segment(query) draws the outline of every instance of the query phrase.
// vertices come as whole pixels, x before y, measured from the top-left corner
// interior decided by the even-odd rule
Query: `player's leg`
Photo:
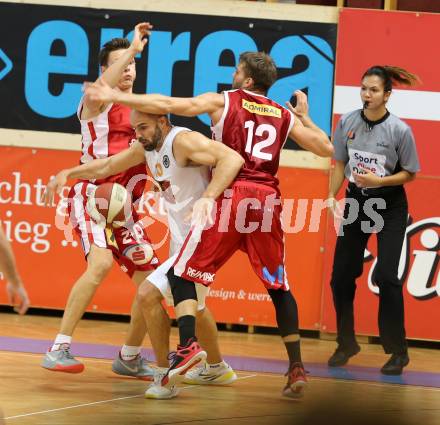
[[[219,225],[223,218],[219,207],[222,202],[222,198],[216,202],[215,221],[213,226],[207,229],[194,228],[188,235],[172,269],[168,273],[168,278],[173,296],[177,321],[179,329],[180,342],[173,362],[169,370],[169,377],[164,378],[164,385],[167,385],[167,378],[171,379],[173,383],[189,369],[206,357],[206,352],[202,350],[197,341],[195,328],[197,305],[197,294],[194,282],[208,286],[213,282],[217,269],[223,265],[238,248],[240,243],[240,236],[231,225],[233,221],[233,213],[226,218],[226,223],[229,223],[229,227],[219,232]]]
[[[131,311],[130,323],[127,332],[125,342],[117,356],[114,360],[112,366],[112,371],[119,375],[135,377],[139,379],[152,380],[154,375],[154,370],[146,359],[141,356],[141,350],[144,338],[146,334],[147,330],[146,322],[138,299],[134,296]],[[151,272],[135,271],[132,278],[138,288]]]
[[[132,210],[132,216],[136,224],[127,228],[122,227],[113,229],[112,249],[117,261],[130,277],[136,285],[136,294],[139,287],[151,272],[156,269],[159,262],[143,227],[138,222],[138,217],[136,211]],[[119,354],[113,363],[112,370],[116,373],[141,379],[153,380],[154,371],[147,361],[140,356],[141,349],[147,330],[147,326],[145,318],[137,296],[137,294],[133,300],[131,311],[131,317],[125,342]]]
[[[169,351],[170,319],[163,305],[162,304],[163,296],[159,290],[147,280],[140,286],[138,293],[138,301],[145,318],[150,339],[156,358],[157,366],[165,368],[169,366],[167,358]]]
[[[206,307],[202,309],[198,309],[196,317],[196,335],[200,343],[207,351],[207,362],[211,364],[221,363],[222,359],[218,342],[218,334],[217,325],[211,311]]]
[[[165,298],[168,304],[172,305],[172,299],[166,274],[172,264],[173,259],[169,259],[162,264],[143,281],[139,287],[137,295],[137,299],[140,306],[146,322],[149,336],[155,354],[158,367],[163,368],[168,368],[169,339],[170,329],[170,319],[162,303]]]
[[[283,390],[283,395],[294,398],[302,397],[307,381],[301,355],[298,313],[297,303],[290,290],[284,268],[284,254],[280,254],[285,250],[282,241],[278,241],[278,249],[273,242],[269,245],[267,239],[265,244],[259,244],[257,241],[262,239],[254,237],[252,243],[247,244],[248,254],[255,272],[263,282],[272,300],[275,309],[278,328],[287,352],[289,360],[289,366],[287,374],[288,380],[286,385]],[[270,255],[268,250],[263,247],[271,246]],[[271,237],[266,234],[264,238]]]
[[[41,365],[50,370],[78,373],[84,369],[84,365],[75,359],[70,353],[70,346],[73,332],[91,300],[97,288],[112,267],[113,261],[111,252],[108,248],[105,231],[91,220],[85,208],[88,194],[96,186],[86,183],[78,183],[72,187],[68,197],[68,207],[69,219],[81,241],[81,245],[87,260],[87,268],[71,289],[62,320],[61,327],[52,347],[44,357]]]
[[[173,305],[173,299],[169,283],[167,274],[171,268],[177,256],[173,256],[160,265],[139,288],[138,295],[147,322],[150,338],[158,360],[158,367],[154,379],[154,383],[148,387],[145,393],[145,398],[160,399],[169,399],[177,396],[178,391],[174,383],[163,379],[168,376],[169,368],[168,358],[169,336],[169,318],[161,302],[165,299],[168,305]],[[168,328],[164,329],[163,324],[165,318]],[[174,363],[175,359],[171,359]]]
[[[196,335],[201,346],[206,350],[207,354],[206,363],[200,367],[194,368],[188,371],[185,376],[184,382],[189,384],[210,385],[224,385],[229,384],[235,381],[237,377],[233,369],[224,361],[220,351],[218,340],[218,332],[215,320],[211,312],[204,304],[204,300],[205,296],[201,296],[200,290],[207,292],[207,288],[199,284],[196,285],[199,305],[196,320]],[[201,305],[201,299],[203,299],[203,305]]]
[[[110,250],[92,245],[87,257],[87,269],[75,283],[69,295],[60,328],[60,333],[71,336],[87,307],[90,303],[97,289],[112,268],[113,262],[112,254]]]
[[[75,283],[69,295],[63,316],[60,330],[55,340],[53,345],[42,361],[42,366],[48,370],[76,373],[82,372],[84,365],[75,359],[70,353],[70,346],[73,333],[78,323],[92,299],[97,289],[112,267],[113,261],[112,254],[110,250],[92,245],[87,257],[87,269]]]
[[[280,202],[274,202],[278,199],[275,191],[259,187],[250,188],[241,196],[258,199],[263,207],[259,210],[251,212],[255,221],[261,223],[261,227],[255,231],[246,235],[244,244],[253,269],[263,283],[272,299],[276,314],[277,325],[289,359],[288,380],[283,390],[283,395],[294,398],[302,397],[307,381],[301,357],[300,340],[298,325],[298,310],[296,302],[290,291],[284,261],[285,256],[284,245],[284,235],[282,230],[280,217],[282,211]]]
[[[297,303],[290,290],[276,289],[268,289],[268,292],[271,297],[276,313],[276,318],[279,331],[286,349],[289,360],[289,368],[287,374],[288,380],[283,390],[283,395],[294,398],[302,397],[307,383],[304,367],[302,362],[299,329],[298,312]]]
[[[167,272],[175,307],[176,318],[179,330],[179,335],[180,343],[178,344],[176,352],[172,353],[171,359],[171,364],[166,375],[162,378],[161,385],[167,387],[171,387],[181,380],[187,371],[198,363],[206,358],[206,352],[202,350],[195,335],[195,324],[197,308],[197,295],[194,282],[185,279],[175,275],[173,267]]]
[[[138,301],[137,296],[135,296],[132,303],[130,324],[129,325],[125,342],[125,346],[132,346],[139,347],[139,351],[136,353],[126,354],[129,355],[134,355],[138,354],[143,343],[144,338],[147,332],[147,327],[145,319],[141,308]],[[150,272],[135,271],[132,278],[136,286],[136,294],[139,287],[142,283],[148,276]]]

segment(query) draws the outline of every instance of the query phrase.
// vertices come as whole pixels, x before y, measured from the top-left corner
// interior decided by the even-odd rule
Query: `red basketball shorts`
[[[282,208],[279,194],[272,188],[265,185],[248,182],[235,182],[232,188],[225,191],[224,195],[216,201],[214,226],[200,230],[195,228],[190,232],[174,264],[174,270],[176,275],[195,282],[201,283],[207,286],[213,282],[218,269],[239,249],[247,253],[253,269],[266,288],[289,290],[288,282],[284,265],[284,236],[281,225],[281,214]]]
[[[118,228],[104,228],[95,223],[90,217],[86,210],[86,205],[88,197],[91,192],[96,186],[90,183],[83,182],[79,182],[72,187],[68,196],[68,209],[69,217],[75,231],[79,237],[86,257],[90,250],[92,243],[98,247],[110,249],[115,259],[124,271],[131,277],[135,271],[149,271],[154,270],[159,266],[159,261],[154,251],[151,260],[143,264],[139,264],[143,262],[141,257],[143,252],[142,246],[146,244],[151,246],[151,242],[142,226],[134,226],[132,230],[124,227]],[[134,221],[136,224],[139,220],[137,212],[133,209],[132,215]],[[135,258],[138,265],[133,262],[133,258]]]

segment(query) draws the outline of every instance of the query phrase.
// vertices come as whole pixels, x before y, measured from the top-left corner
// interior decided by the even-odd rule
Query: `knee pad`
[[[197,295],[195,286],[194,282],[185,279],[174,274],[174,268],[171,268],[167,273],[167,275],[173,297],[174,301],[174,305],[177,306],[181,302],[190,299],[197,301]]]

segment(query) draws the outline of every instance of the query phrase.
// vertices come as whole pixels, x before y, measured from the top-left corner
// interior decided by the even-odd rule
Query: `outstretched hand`
[[[149,22],[143,22],[135,25],[133,39],[131,43],[130,48],[137,53],[141,53],[148,41],[146,37],[150,35],[153,27]]]
[[[295,108],[289,101],[285,102],[289,110],[296,116],[300,118],[308,115],[308,111],[309,109],[308,105],[307,96],[305,93],[300,90],[296,90],[294,94],[295,94],[296,98],[296,104]]]
[[[85,82],[83,85],[84,94],[89,100],[93,102],[97,102],[106,104],[114,102],[114,99],[117,94],[117,92],[100,77],[96,82],[93,83],[89,82]]]
[[[64,170],[60,172],[53,178],[50,181],[47,185],[42,197],[42,201],[44,205],[51,205],[53,201],[56,194],[60,195],[63,188],[67,182],[66,172]]]
[[[196,201],[193,206],[192,212],[187,218],[188,221],[191,220],[191,225],[194,226],[204,228],[207,224],[211,226],[214,222],[212,215],[215,203],[214,199],[204,197],[206,198],[201,198]]]

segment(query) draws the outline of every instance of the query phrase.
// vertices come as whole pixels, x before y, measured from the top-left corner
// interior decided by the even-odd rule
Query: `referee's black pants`
[[[381,210],[373,208],[383,219],[383,229],[377,228],[377,241],[378,247],[377,262],[373,276],[373,281],[379,288],[379,302],[378,323],[381,342],[386,353],[400,354],[406,352],[407,348],[406,337],[404,325],[404,305],[402,285],[398,278],[398,266],[406,230],[408,209],[406,196],[403,186],[369,189],[362,191],[353,184],[349,184],[345,198],[352,198],[353,202],[357,201],[359,208],[358,218],[352,223],[348,224],[350,204],[346,203],[342,225],[346,220],[347,224],[343,226],[343,235],[339,232],[336,244],[331,282],[334,304],[337,320],[337,335],[338,348],[346,352],[354,352],[359,347],[355,338],[353,305],[356,287],[356,279],[363,273],[364,251],[372,231],[365,233],[366,227],[375,221],[370,218],[371,214],[366,215],[365,208],[372,202],[372,198],[382,198],[386,203],[386,208]]]

